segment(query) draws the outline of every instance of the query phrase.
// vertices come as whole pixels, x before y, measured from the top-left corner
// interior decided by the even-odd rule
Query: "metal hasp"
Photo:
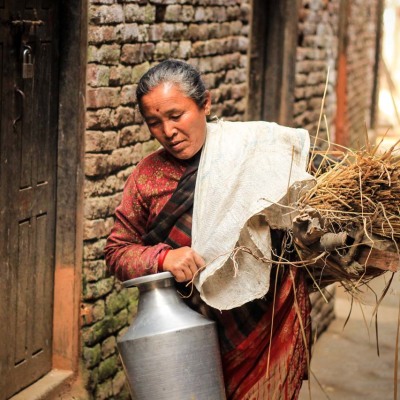
[[[44,25],[44,22],[41,20],[12,20],[11,23],[14,26],[20,27],[21,26],[35,27]]]
[[[219,346],[215,322],[211,321],[189,308],[183,301],[177,292],[172,274],[165,272],[130,280],[123,283],[125,287],[136,286],[139,290],[140,295],[137,315],[126,334],[117,341],[118,348],[129,384],[133,400],[226,400]]]
[[[25,99],[25,93],[20,89],[16,86],[14,86],[14,90],[16,94],[20,96],[21,100],[20,107],[20,111],[17,117],[13,119],[13,129],[15,133],[17,128],[17,123],[22,120],[23,116],[24,107]]]
[[[41,26],[45,25],[45,22],[37,18],[37,13],[36,9],[33,9],[35,20],[13,19],[9,22],[11,26],[14,33],[18,33],[22,38],[22,40],[25,44],[28,38],[36,35],[36,29]]]
[[[22,78],[25,79],[32,79],[34,74],[34,69],[33,60],[32,49],[29,45],[24,45],[23,54],[22,59],[23,57],[22,72]]]

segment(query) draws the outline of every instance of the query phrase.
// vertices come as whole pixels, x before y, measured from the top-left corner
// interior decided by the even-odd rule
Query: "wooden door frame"
[[[385,6],[384,0],[378,0],[376,23],[377,22],[376,36],[375,43],[375,57],[374,72],[372,94],[372,96],[370,126],[371,129],[376,129],[377,127],[379,95],[379,82],[381,59],[382,48],[383,30],[383,17]]]
[[[39,399],[51,399],[65,387],[69,387],[71,380],[75,378],[79,371],[80,347],[80,313],[83,240],[84,164],[85,106],[86,71],[87,60],[88,0],[60,0],[59,84],[58,137],[56,207],[56,223],[53,308],[52,369],[47,375],[14,396],[9,400]]]
[[[292,125],[293,121],[296,62],[296,53],[298,42],[298,30],[299,12],[302,4],[301,0],[285,0],[277,3],[270,0],[252,0],[252,8],[249,56],[248,97],[246,119],[251,120],[264,120],[276,122],[285,125]]]
[[[350,8],[350,4],[349,0],[340,0],[339,13],[338,44],[338,53],[337,76],[336,92],[337,104],[335,124],[335,142],[340,145],[349,146],[350,140],[350,136],[348,127],[347,110],[347,72],[348,62],[347,57],[348,35],[348,31]]]
[[[53,323],[53,368],[74,371],[78,371],[79,355],[80,320],[79,316],[81,293],[81,281],[83,242],[83,209],[84,159],[85,108],[86,63],[87,45],[87,30],[88,0],[61,0],[60,26],[60,68],[58,146],[57,195],[56,242],[55,255],[54,306]]]

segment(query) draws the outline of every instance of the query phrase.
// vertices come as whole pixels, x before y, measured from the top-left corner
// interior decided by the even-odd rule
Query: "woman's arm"
[[[115,223],[109,236],[105,248],[105,256],[108,272],[114,275],[122,281],[149,274],[156,273],[158,265],[158,256],[163,250],[170,249],[168,245],[161,243],[154,246],[145,246],[142,240],[142,236],[145,232],[149,216],[148,206],[142,197],[140,192],[137,187],[134,172],[128,179],[125,186],[121,203],[116,210]]]
[[[148,274],[156,273],[162,270],[171,272],[177,281],[182,282],[191,280],[198,269],[204,266],[204,260],[189,247],[190,243],[182,243],[182,247],[175,249],[164,243],[159,243],[153,246],[145,246],[142,238],[147,232],[148,228],[174,192],[185,167],[167,162],[162,158],[162,153],[156,153],[135,169],[126,182],[121,203],[116,210],[116,221],[107,242],[105,249],[105,255],[108,272],[123,281]]]

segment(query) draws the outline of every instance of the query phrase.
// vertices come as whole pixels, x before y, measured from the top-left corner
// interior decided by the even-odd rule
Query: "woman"
[[[202,257],[190,248],[193,200],[197,168],[207,129],[206,116],[210,114],[211,98],[203,83],[197,70],[182,61],[167,60],[150,69],[140,80],[137,90],[137,99],[140,111],[153,137],[157,139],[163,147],[140,162],[127,181],[120,206],[116,209],[116,222],[108,239],[105,252],[108,269],[122,281],[148,274],[169,270],[184,291],[182,283],[190,281],[194,275],[205,263]],[[309,301],[303,274],[294,268],[285,267],[281,270],[275,269],[270,291],[266,297],[227,311],[215,310],[203,303],[196,293],[186,300],[192,308],[217,321],[226,389],[228,399],[297,399],[307,367],[307,346],[309,335]]]

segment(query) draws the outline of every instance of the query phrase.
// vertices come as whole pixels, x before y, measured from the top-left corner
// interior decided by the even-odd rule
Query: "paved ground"
[[[362,300],[368,305],[354,304],[352,313],[346,327],[344,325],[350,309],[349,296],[339,289],[335,307],[337,317],[326,332],[322,334],[314,348],[311,368],[313,375],[310,380],[310,389],[306,380],[303,386],[299,400],[365,400],[400,400],[400,365],[398,361],[399,372],[395,379],[395,363],[396,349],[400,357],[396,343],[397,329],[399,320],[400,282],[400,272],[394,276],[393,285],[378,310],[379,356],[377,352],[373,313],[374,296],[371,292],[367,293]],[[373,289],[380,294],[385,283],[383,278],[378,278],[373,281]],[[397,390],[395,383],[397,379]]]

